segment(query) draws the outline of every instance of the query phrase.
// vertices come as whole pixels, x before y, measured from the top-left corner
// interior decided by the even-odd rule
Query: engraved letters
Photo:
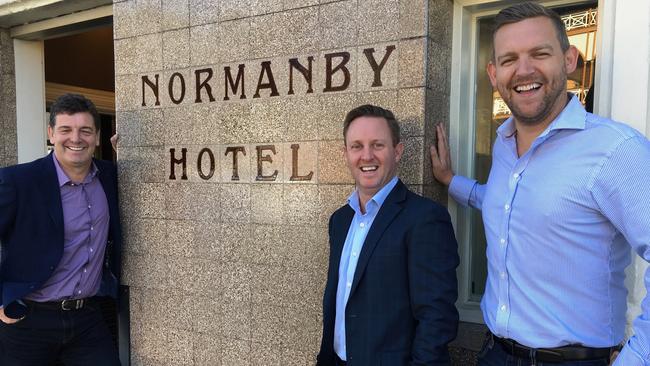
[[[386,70],[396,70],[396,45],[386,45],[381,47],[369,47],[359,50],[342,50],[322,54],[318,56],[308,55],[283,59],[248,61],[226,65],[206,66],[189,70],[177,70],[163,76],[159,73],[139,76],[142,95],[141,107],[161,107],[161,99],[169,106],[185,103],[207,103],[262,99],[301,94],[328,93],[348,91],[355,92],[359,88],[372,88],[387,87]],[[188,159],[192,169],[191,174],[204,181],[247,182],[311,182],[314,178],[314,172],[308,168],[310,164],[300,163],[301,152],[299,143],[283,144],[279,145],[267,144],[240,146],[227,146],[215,151],[213,147],[178,147],[169,149],[169,180],[188,180]],[[370,77],[358,77],[353,74],[359,70],[371,71]],[[393,79],[387,83],[394,86],[394,73]],[[247,147],[255,152],[248,155]]]
[[[192,84],[194,94],[190,100],[196,103],[214,102],[218,100],[229,101],[236,98],[242,100],[247,99],[247,84],[254,92],[252,98],[271,98],[283,95],[294,95],[300,92],[306,94],[314,94],[314,84],[320,82],[320,92],[325,93],[346,91],[356,86],[351,74],[359,69],[358,63],[367,63],[373,71],[372,83],[364,87],[375,88],[385,86],[381,75],[389,61],[396,62],[394,57],[395,45],[388,45],[381,49],[365,48],[358,55],[354,52],[342,51],[323,54],[322,59],[316,60],[314,56],[292,57],[283,62],[264,60],[257,62],[253,61],[238,64],[236,72],[232,66],[219,66],[196,69],[184,74],[178,71],[171,73],[166,81],[168,94],[160,96],[160,83],[160,74],[142,75],[140,79],[142,94],[141,107],[162,105],[160,99],[166,97],[172,104],[180,104],[185,100],[186,92],[191,93]],[[289,80],[278,81],[277,74]],[[195,80],[185,80],[186,76]],[[188,85],[191,90],[185,90]],[[253,90],[249,84],[253,84]]]
[[[274,182],[278,180],[279,167],[275,160],[275,156],[279,156],[278,146],[273,144],[255,145],[255,156],[246,161],[247,151],[245,146],[227,146],[223,151],[221,166],[229,171],[221,178],[226,182],[236,182],[240,181],[249,182],[253,181],[260,182]],[[178,157],[177,148],[169,148],[170,170],[169,180],[188,180],[187,169],[188,157],[192,163],[196,157],[196,173],[200,179],[206,181],[220,179],[214,177],[217,171],[217,153],[210,148],[205,147],[196,152],[184,147],[179,150],[182,156]],[[299,170],[305,171],[303,166],[300,170],[299,155],[300,144],[294,143],[290,145],[291,151],[291,161],[286,162],[287,168],[291,166],[291,175],[287,180],[293,182],[311,182],[315,172],[309,171],[303,175],[299,175]],[[250,169],[246,168],[241,170],[248,174],[255,174],[251,176],[240,176],[240,169],[242,167],[256,166],[255,171],[249,173]],[[177,170],[180,166],[182,174],[177,178]],[[216,177],[220,177],[220,172]]]

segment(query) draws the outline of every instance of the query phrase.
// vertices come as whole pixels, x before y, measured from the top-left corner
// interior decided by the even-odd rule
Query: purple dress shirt
[[[98,291],[101,280],[103,263],[109,228],[109,215],[107,198],[97,175],[101,173],[93,163],[88,174],[81,183],[71,181],[59,164],[55,155],[53,160],[57,173],[61,196],[64,224],[64,250],[61,260],[51,276],[40,289],[30,294],[26,298],[33,301],[44,302],[84,298],[94,296]]]

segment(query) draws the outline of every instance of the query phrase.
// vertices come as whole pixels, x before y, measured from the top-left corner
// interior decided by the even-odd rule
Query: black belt
[[[93,297],[88,297],[90,298],[68,300],[45,302],[40,302],[28,300],[24,300],[25,304],[31,306],[43,308],[51,310],[70,311],[79,310],[93,303],[97,300]]]
[[[338,366],[346,366],[347,364],[347,362],[343,360],[335,353],[335,365]]]
[[[527,359],[533,359],[542,362],[553,362],[557,363],[567,361],[577,361],[603,359],[609,359],[613,351],[620,350],[620,347],[597,348],[593,348],[576,345],[571,345],[554,348],[530,348],[510,339],[500,338],[496,336],[492,335],[494,341],[500,345],[504,351],[515,357]]]

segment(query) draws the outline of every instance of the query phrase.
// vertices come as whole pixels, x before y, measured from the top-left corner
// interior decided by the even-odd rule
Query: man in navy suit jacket
[[[116,169],[112,163],[94,160],[93,153],[99,142],[99,116],[92,102],[80,95],[66,94],[55,101],[51,108],[48,135],[54,146],[54,152],[43,158],[27,163],[0,169],[0,334],[0,344],[3,351],[0,360],[1,365],[47,365],[58,359],[66,365],[120,365],[110,332],[103,320],[97,299],[98,295],[117,297],[121,239],[118,210]]]
[[[323,337],[317,364],[323,366],[337,365],[364,366],[389,365],[450,365],[447,344],[456,337],[458,314],[454,304],[457,298],[456,268],[459,263],[456,242],[448,213],[444,207],[411,192],[396,176],[404,146],[399,140],[399,126],[392,112],[376,106],[366,105],[350,111],[344,122],[344,153],[348,167],[355,181],[356,188],[345,205],[331,216],[329,225],[330,247],[329,268],[323,303]]]

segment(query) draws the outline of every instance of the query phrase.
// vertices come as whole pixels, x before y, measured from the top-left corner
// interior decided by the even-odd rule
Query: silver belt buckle
[[[76,310],[82,309],[85,303],[85,299],[78,299],[76,300],[65,300],[61,302],[61,309],[65,311]]]

